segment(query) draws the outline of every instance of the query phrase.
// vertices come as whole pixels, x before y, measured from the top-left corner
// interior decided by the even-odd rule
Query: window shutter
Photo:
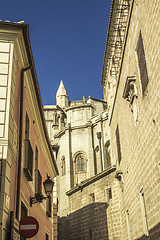
[[[39,171],[40,170],[35,170],[35,194],[41,194],[42,192],[42,177]]]
[[[24,169],[23,169],[27,179],[29,180],[27,181],[32,181],[33,179],[32,174],[33,176],[33,151],[29,140],[25,140],[24,144],[25,146],[25,156],[24,161],[25,161],[24,165]]]

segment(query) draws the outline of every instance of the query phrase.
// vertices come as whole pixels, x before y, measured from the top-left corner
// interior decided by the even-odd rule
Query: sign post
[[[37,220],[33,217],[29,216],[27,216],[25,217],[20,220],[19,227],[19,232],[22,237],[27,238],[31,238],[36,235],[39,229],[39,224]]]

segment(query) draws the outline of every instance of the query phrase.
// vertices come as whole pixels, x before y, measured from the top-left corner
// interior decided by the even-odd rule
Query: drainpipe
[[[24,72],[25,72],[32,68],[31,64],[30,66],[27,67],[22,69],[21,72],[21,84],[20,107],[20,117],[19,134],[19,148],[18,163],[17,186],[17,190],[16,207],[16,216],[17,220],[19,220],[19,216],[20,200],[20,192],[21,176],[21,170],[22,154],[22,138],[23,122],[23,98],[24,82]]]

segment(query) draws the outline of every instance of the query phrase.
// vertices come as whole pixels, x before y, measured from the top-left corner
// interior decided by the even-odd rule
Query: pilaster
[[[94,143],[93,136],[92,125],[91,121],[89,121],[87,122],[88,138],[88,151],[89,171],[90,176],[88,177],[91,177],[95,175],[95,166],[94,151]]]

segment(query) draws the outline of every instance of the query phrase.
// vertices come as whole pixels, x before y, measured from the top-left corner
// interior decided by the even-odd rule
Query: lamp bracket
[[[49,195],[46,197],[44,197],[44,195],[40,193],[36,193],[35,196],[36,197],[30,197],[30,206],[32,207],[33,204],[38,203],[42,203],[42,201],[47,199],[48,197],[49,199]]]

